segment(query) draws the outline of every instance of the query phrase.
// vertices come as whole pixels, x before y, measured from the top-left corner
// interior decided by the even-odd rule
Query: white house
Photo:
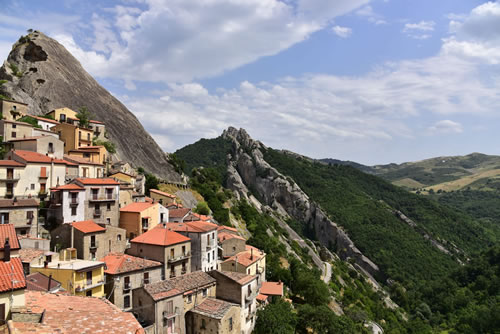
[[[85,221],[85,205],[86,195],[85,188],[76,184],[67,184],[52,188],[51,187],[50,204],[47,216],[49,217],[54,217],[58,223],[67,223],[77,221]]]

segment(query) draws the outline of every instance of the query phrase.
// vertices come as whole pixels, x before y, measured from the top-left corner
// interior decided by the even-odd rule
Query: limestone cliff
[[[306,194],[292,180],[281,174],[264,160],[262,150],[267,149],[262,143],[251,138],[244,129],[237,130],[231,127],[223,132],[223,137],[232,142],[232,151],[227,158],[228,171],[226,186],[235,192],[236,196],[246,198],[255,203],[255,199],[250,194],[255,193],[262,204],[268,206],[283,215],[287,215],[314,228],[318,240],[327,247],[334,247],[342,259],[353,258],[358,266],[371,275],[376,275],[379,270],[376,264],[362,254],[342,228],[332,221],[328,217],[318,205],[310,200]]]
[[[1,87],[0,94],[7,95],[14,99],[29,104],[29,114],[39,115],[56,108],[67,107],[76,110],[82,106],[86,106],[96,120],[106,123],[107,131],[110,140],[116,144],[118,158],[127,161],[136,167],[141,166],[153,173],[172,182],[181,182],[181,177],[168,162],[168,157],[130,111],[97,82],[65,48],[55,40],[41,33],[35,31],[16,43],[0,70],[0,79],[7,80]]]

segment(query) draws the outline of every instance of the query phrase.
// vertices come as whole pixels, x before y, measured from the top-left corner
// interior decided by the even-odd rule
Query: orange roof
[[[78,156],[70,155],[66,155],[65,153],[64,157],[65,161],[70,160],[70,163],[83,164],[85,164],[102,166],[104,165],[97,162],[93,162],[86,158],[83,158]],[[72,152],[71,150],[70,152]]]
[[[22,263],[20,258],[12,258],[9,262],[0,261],[0,292],[4,292],[14,289],[26,288],[26,283]]]
[[[103,124],[105,123],[95,120],[89,120],[89,123]]]
[[[50,189],[52,190],[85,190],[84,188],[76,184],[67,184],[56,187]]]
[[[191,210],[192,209],[186,208],[182,208],[178,209],[170,209],[169,212],[169,217],[172,218],[182,218],[186,216]]]
[[[268,296],[266,296],[268,295],[258,294],[256,298],[259,301],[263,302],[267,300],[268,298]]]
[[[266,295],[270,295],[283,296],[283,282],[262,282],[262,285],[260,289],[260,293]]]
[[[265,254],[258,249],[252,246],[246,245],[246,250],[235,255],[230,257],[226,260],[223,263],[236,261],[237,259],[238,264],[242,265],[245,267],[247,267],[254,263],[263,257]]]
[[[86,220],[88,221],[83,221],[75,222],[71,223],[74,228],[84,233],[89,233],[106,231],[106,228],[102,227],[94,222],[93,220]]]
[[[116,181],[110,178],[75,178],[76,181],[85,185],[119,185],[119,182]]]
[[[0,249],[3,250],[4,248],[5,241],[8,237],[11,250],[17,249],[21,248],[16,234],[15,229],[13,224],[0,224]]]
[[[25,165],[25,164],[12,160],[0,160],[0,166],[18,167],[24,167]]]
[[[149,203],[153,203],[155,201],[153,199],[147,196],[145,196],[145,201]]]
[[[202,233],[216,230],[218,225],[203,221],[191,221],[189,222],[172,222],[166,224],[167,229],[178,232],[187,232]]]
[[[234,232],[238,232],[236,228],[227,226],[219,226],[218,229],[218,231],[225,230],[233,231]]]
[[[45,253],[45,251],[39,249],[29,248],[21,248],[19,251],[19,258],[20,256],[22,262],[26,262],[28,263],[32,261]]]
[[[30,151],[18,150],[13,150],[12,153],[27,162],[36,163],[52,163],[52,162],[56,164],[65,164],[67,163],[63,160],[59,159],[55,159],[39,153]]]
[[[105,147],[102,145],[98,145],[94,146],[81,146],[77,149],[82,150],[95,149],[99,149]]]
[[[59,124],[59,122],[55,120],[42,117],[31,115],[29,116],[38,120],[46,122],[55,124]]]
[[[151,192],[167,197],[172,198],[174,198],[175,200],[176,196],[156,189],[150,189],[150,193]]]
[[[233,239],[239,239],[245,241],[245,238],[241,237],[241,236],[226,232],[218,232],[218,238],[219,242],[222,242],[226,240]]]
[[[100,260],[101,261],[106,263],[106,267],[105,274],[117,274],[131,272],[144,269],[149,268],[157,267],[162,265],[162,263],[121,253],[110,253]]]
[[[143,211],[153,206],[154,204],[146,202],[134,202],[120,209],[120,212],[134,212],[138,213]]]
[[[150,244],[154,245],[167,246],[185,242],[190,242],[191,239],[178,233],[165,228],[161,224],[159,227],[150,230],[135,238],[131,240],[131,242],[138,243]]]
[[[25,295],[27,314],[43,314],[39,323],[12,322],[12,326],[16,330],[13,332],[17,334],[40,333],[58,333],[65,334],[96,333],[119,334],[125,333],[136,334],[141,334],[146,333],[142,327],[131,312],[124,312],[107,300],[99,298],[47,293],[36,291],[26,291]]]

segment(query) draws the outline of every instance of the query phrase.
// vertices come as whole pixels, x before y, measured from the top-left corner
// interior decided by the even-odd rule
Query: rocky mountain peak
[[[181,182],[182,178],[174,169],[168,161],[168,155],[162,150],[137,119],[126,107],[105,89],[86,71],[75,57],[62,45],[55,40],[40,32],[34,31],[26,36],[22,36],[14,45],[12,50],[0,70],[0,79],[7,80],[0,88],[0,94],[28,104],[28,113],[35,115],[43,114],[56,108],[66,107],[76,110],[83,106],[87,107],[94,119],[106,123],[107,138],[116,144],[117,158],[128,162],[137,167],[143,167],[148,171],[172,182]]]

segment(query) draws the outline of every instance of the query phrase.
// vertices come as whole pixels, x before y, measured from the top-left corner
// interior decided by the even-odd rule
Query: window
[[[149,274],[148,272],[144,272],[143,278],[144,280],[144,284],[149,284]]]
[[[16,124],[12,124],[12,128],[17,128],[17,125]]]
[[[107,211],[111,211],[111,204],[109,203],[107,203]]]
[[[111,252],[111,247],[112,245],[111,240],[108,240],[108,252]]]
[[[128,295],[126,296],[124,296],[124,308],[129,308],[130,306],[130,296]]]
[[[40,193],[45,193],[46,189],[46,185],[45,183],[41,183],[40,186]]]
[[[185,255],[186,255],[186,246],[182,246],[182,254]]]
[[[16,138],[16,132],[12,132],[11,135],[12,138]]]
[[[92,235],[90,241],[90,247],[96,247],[96,236],[94,235]]]
[[[201,328],[201,329],[205,329],[206,328],[206,324],[205,319],[202,319]]]
[[[80,141],[82,137],[82,133],[80,130],[79,132],[79,139]]]
[[[192,303],[192,295],[188,295],[188,301],[186,302],[191,303]]]
[[[112,199],[113,195],[113,189],[106,189],[107,200],[108,199]]]
[[[1,224],[8,224],[9,222],[9,214],[7,211],[6,213],[2,213],[0,214],[1,216]]]
[[[124,290],[129,290],[130,288],[130,278],[131,277],[127,276],[125,277],[124,278]]]
[[[247,274],[250,275],[250,269],[247,269]]]
[[[250,296],[252,292],[251,287],[251,285],[248,285],[247,287],[249,297]]]
[[[121,234],[118,234],[117,237],[117,241],[121,241]]]
[[[35,184],[32,183],[30,186],[30,189],[33,190],[35,189]]]
[[[72,216],[76,216],[77,214],[77,208],[75,207],[71,207],[71,214]]]
[[[228,319],[229,323],[229,331],[232,331],[233,329],[233,321],[232,317]]]
[[[92,290],[88,290],[86,293],[87,298],[88,297],[91,297],[92,295]]]
[[[87,141],[90,141],[90,135],[91,134],[87,133]]]
[[[168,315],[169,313],[169,315],[174,313],[173,308],[173,301],[168,301],[166,305],[166,311]]]
[[[54,153],[54,150],[53,143],[49,143],[48,146],[48,153]]]
[[[202,293],[203,297],[207,297],[207,290],[209,289],[206,288],[204,289],[203,289]]]
[[[98,189],[92,189],[92,196],[94,200],[98,198]]]
[[[26,214],[27,212],[27,218],[29,224],[30,222],[30,225],[34,217],[34,212],[32,211],[27,211]]]
[[[111,223],[111,218],[107,218],[106,220],[108,225],[112,224]]]
[[[208,253],[208,262],[212,261],[211,260],[211,255],[212,254]]]

